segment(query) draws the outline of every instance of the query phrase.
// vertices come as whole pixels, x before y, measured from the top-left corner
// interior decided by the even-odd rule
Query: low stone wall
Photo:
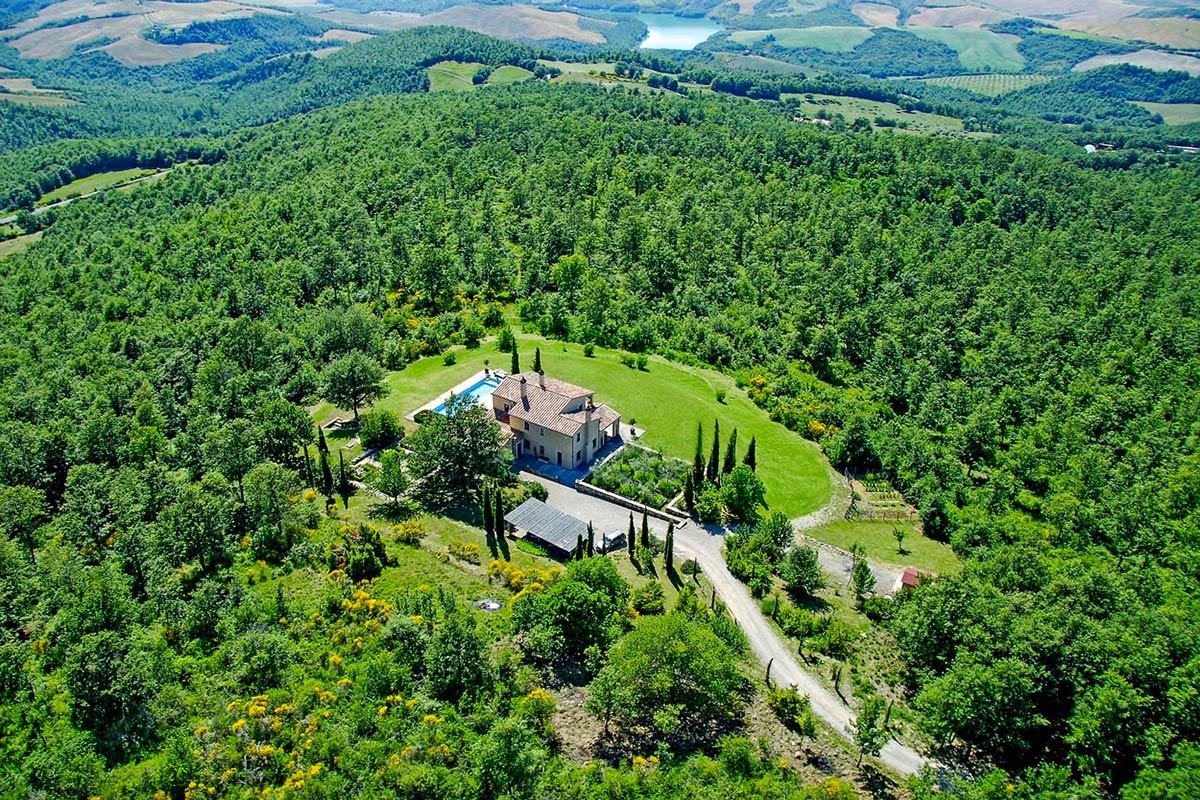
[[[590,495],[627,508],[634,511],[645,513],[649,516],[679,525],[687,523],[687,518],[669,513],[646,505],[612,492],[600,488],[584,480],[577,480],[574,488],[581,493]]]

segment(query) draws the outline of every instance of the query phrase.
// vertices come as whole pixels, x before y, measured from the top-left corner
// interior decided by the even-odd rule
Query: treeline
[[[782,46],[769,37],[750,46],[750,50],[758,55],[812,67],[819,70],[830,70],[879,78],[898,76],[936,76],[960,74],[963,68],[956,51],[942,43],[921,38],[907,31],[881,27],[868,38],[847,52],[821,50],[817,48],[794,48]],[[746,46],[727,39],[724,44],[715,45],[722,49],[745,50]]]
[[[1017,51],[1026,59],[1026,68],[1031,71],[1046,72],[1069,72],[1074,65],[1098,55],[1127,53],[1135,51],[1135,47],[1121,43],[1045,32],[1046,24],[1022,18],[1003,21],[986,26],[996,33],[1020,36]]]

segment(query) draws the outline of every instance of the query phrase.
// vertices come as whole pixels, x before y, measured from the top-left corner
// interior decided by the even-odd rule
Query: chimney
[[[545,377],[544,370],[539,370],[538,375],[539,387],[544,390],[545,388]]]
[[[527,405],[527,383],[526,379],[523,375],[520,380],[520,394],[523,404]]]
[[[594,406],[590,396],[585,405],[584,414],[585,418],[583,432],[583,460],[586,465],[591,460],[590,445],[590,435]]]

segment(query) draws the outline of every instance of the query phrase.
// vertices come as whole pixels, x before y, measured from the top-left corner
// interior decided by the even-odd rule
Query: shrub
[[[811,738],[816,735],[816,725],[811,708],[809,697],[800,694],[794,686],[786,689],[772,688],[768,691],[768,705],[781,721],[790,729],[802,736]]]
[[[456,364],[456,356],[454,352],[450,351],[444,354],[442,361],[444,366],[451,366]]]
[[[419,545],[420,541],[427,533],[423,525],[417,520],[407,520],[392,528],[394,539],[398,542],[411,545]]]
[[[624,353],[618,358],[621,364],[632,369],[636,368],[636,359],[632,354]]]
[[[647,371],[648,367],[648,357],[644,354],[638,354],[635,359],[636,363],[636,368],[641,371]]]
[[[399,419],[394,412],[387,410],[374,410],[360,415],[359,432],[363,446],[372,449],[378,449],[389,446],[398,439],[403,438],[404,431]]]
[[[634,590],[631,597],[631,607],[640,614],[654,615],[663,613],[665,609],[665,602],[663,589],[659,581],[653,581]]]
[[[583,352],[585,357],[590,358],[594,358],[595,347],[593,343],[588,343],[584,345]]]
[[[449,554],[461,560],[475,564],[480,564],[480,549],[478,544],[456,541],[449,544]]]
[[[436,413],[429,409],[424,409],[414,414],[414,420],[419,424],[425,424],[435,417]]]
[[[718,403],[725,404],[727,396],[727,392],[723,389],[716,390],[716,398]]]

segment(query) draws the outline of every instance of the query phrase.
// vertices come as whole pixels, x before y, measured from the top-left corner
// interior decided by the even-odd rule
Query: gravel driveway
[[[723,536],[717,531],[690,523],[676,529],[676,544],[679,554],[696,560],[735,620],[745,633],[753,651],[763,665],[772,662],[772,678],[781,685],[794,685],[810,699],[813,712],[840,735],[848,736],[845,729],[854,724],[854,714],[837,696],[801,667],[788,646],[775,632],[746,587],[727,570],[722,553]],[[598,534],[615,530],[627,531],[630,511],[626,508],[523,472],[521,479],[535,481],[547,487],[549,505],[583,520],[592,522]],[[895,772],[906,776],[916,773],[928,760],[911,748],[889,740],[878,758]],[[821,562],[837,576],[844,570],[835,555],[821,548]],[[650,529],[661,538],[665,535],[666,522],[650,518]],[[635,514],[635,525],[640,526],[640,514]],[[880,589],[891,586],[880,580]]]

